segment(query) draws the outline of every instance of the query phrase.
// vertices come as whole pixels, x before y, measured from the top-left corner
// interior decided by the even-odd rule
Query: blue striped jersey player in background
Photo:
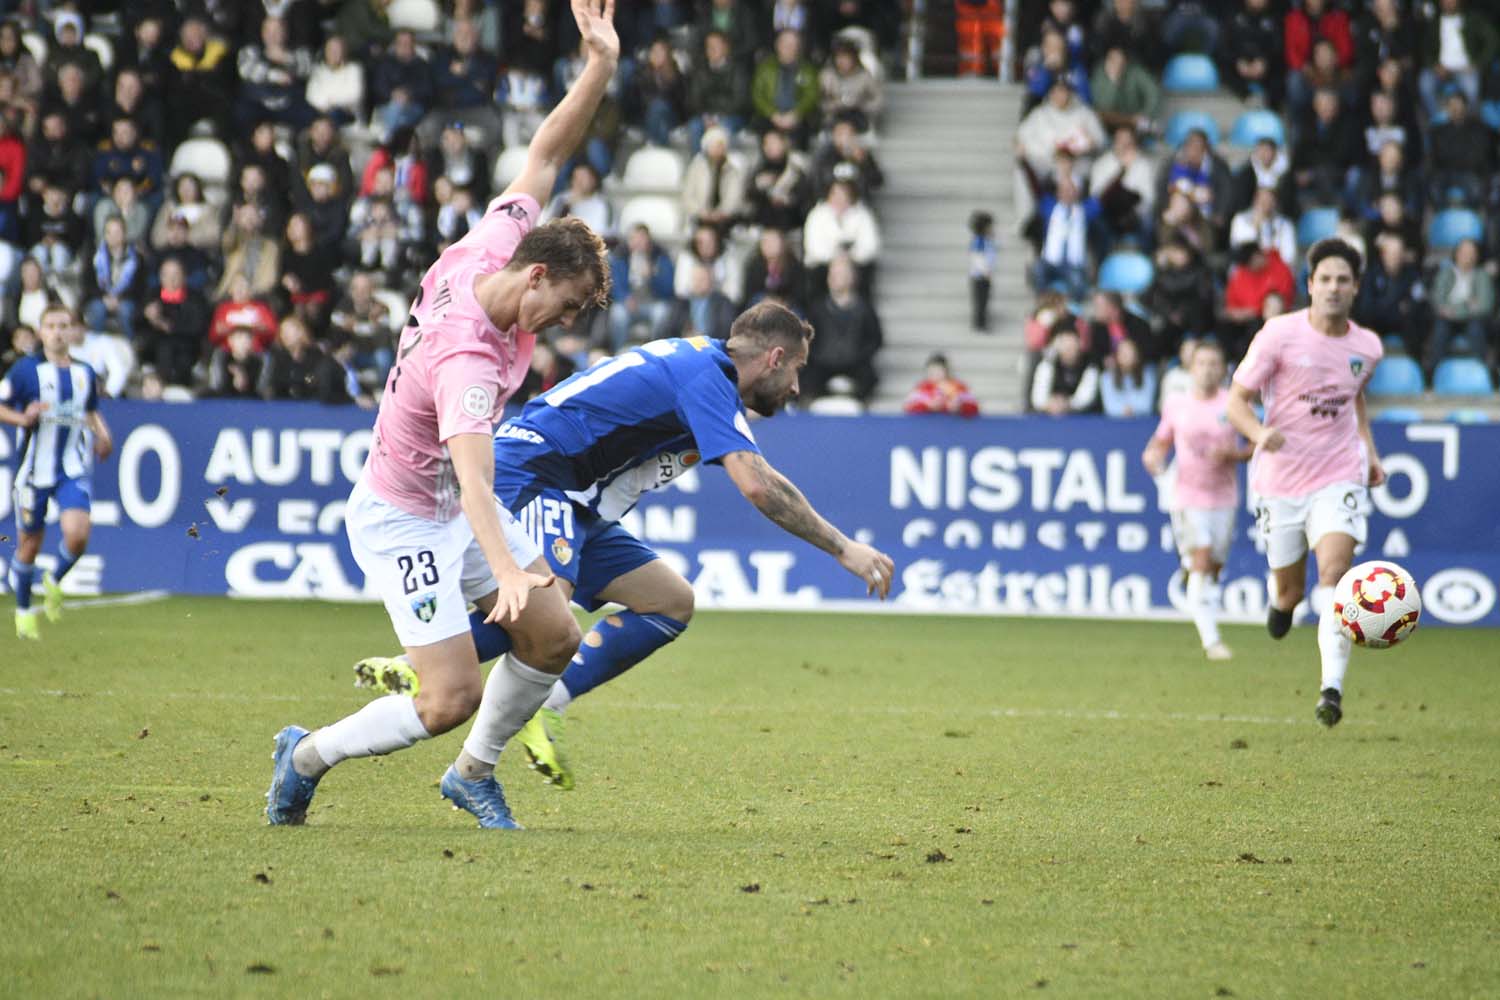
[[[517,734],[535,767],[557,786],[571,789],[574,780],[561,746],[562,712],[572,700],[625,672],[686,630],[695,603],[691,585],[617,522],[645,492],[671,482],[699,463],[721,464],[743,495],[772,522],[828,553],[882,599],[888,594],[894,571],[892,559],[870,546],[850,539],[816,512],[799,490],[760,455],[745,409],[770,417],[798,392],[798,371],[805,362],[813,329],[782,306],[762,302],[736,319],[727,342],[698,337],[653,341],[577,374],[535,399],[495,433],[496,496],[533,534],[558,581],[574,602],[591,611],[613,602],[625,609],[601,619],[587,635],[539,713]],[[412,676],[399,658],[368,658],[355,666],[360,682],[383,690],[409,689]],[[471,615],[472,632],[481,662],[500,656],[511,644],[503,628]]]
[[[22,358],[0,380],[0,422],[15,426],[19,462],[14,481],[14,502],[19,536],[8,580],[17,600],[15,619],[17,637],[27,639],[41,638],[32,598],[49,500],[59,509],[62,537],[55,568],[42,576],[45,614],[54,623],[62,616],[61,582],[85,551],[91,530],[90,516],[94,457],[108,458],[113,439],[99,410],[99,379],[90,365],[70,358],[67,337],[77,320],[69,307],[54,303],[45,309],[38,325],[43,354]]]

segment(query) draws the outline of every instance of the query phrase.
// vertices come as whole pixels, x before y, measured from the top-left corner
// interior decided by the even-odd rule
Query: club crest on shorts
[[[560,565],[568,565],[573,557],[573,551],[567,539],[562,537],[556,537],[552,543],[552,552],[554,560]]]
[[[1361,375],[1365,365],[1365,359],[1358,356],[1351,356],[1349,359],[1349,364],[1352,376],[1358,377]]]
[[[410,604],[413,614],[421,621],[427,623],[433,620],[437,611],[437,596],[434,590],[412,598]]]

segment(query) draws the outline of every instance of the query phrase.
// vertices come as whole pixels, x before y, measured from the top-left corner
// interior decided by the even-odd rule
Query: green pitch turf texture
[[[1395,652],[1354,654],[1343,725],[1326,732],[1312,720],[1317,678],[1310,627],[1276,645],[1258,628],[1227,630],[1238,657],[1227,666],[1202,661],[1188,625],[772,614],[701,614],[682,641],[572,709],[570,735],[580,783],[572,794],[545,787],[513,748],[499,769],[526,833],[486,833],[440,799],[435,782],[460,745],[462,730],[392,757],[344,764],[324,781],[304,828],[266,828],[263,812],[273,734],[289,721],[317,726],[359,707],[348,663],[392,645],[379,607],[177,599],[147,606],[77,609],[35,646],[0,638],[0,995],[19,996],[637,996],[1498,997],[1500,982],[1500,634],[1428,628]]]

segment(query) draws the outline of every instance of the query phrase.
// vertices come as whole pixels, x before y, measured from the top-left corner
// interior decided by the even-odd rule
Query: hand
[[[21,414],[23,426],[28,428],[35,427],[39,421],[42,414],[47,408],[47,404],[37,401],[32,401]]]
[[[551,574],[544,575],[530,573],[518,567],[508,572],[496,574],[498,590],[495,604],[485,619],[485,623],[502,623],[517,620],[527,603],[532,588],[544,588],[552,585],[557,578]]]
[[[1162,454],[1158,451],[1153,449],[1146,451],[1142,458],[1143,464],[1147,471],[1153,476],[1160,476],[1165,469],[1165,465]]]
[[[94,451],[96,456],[99,461],[103,461],[108,459],[112,453],[113,446],[112,439],[108,431],[102,429],[95,435],[94,444]]]
[[[1378,456],[1372,454],[1369,459],[1368,470],[1368,485],[1373,488],[1383,485],[1387,479],[1386,474],[1382,464]]]
[[[850,541],[838,558],[839,564],[867,585],[867,595],[878,595],[882,601],[887,598],[894,576],[894,562],[890,557],[868,545]]]
[[[613,23],[615,0],[601,0],[596,5],[596,0],[572,0],[572,10],[582,39],[589,49],[590,57],[598,57],[616,63],[620,53],[620,43]]]
[[[1274,427],[1267,426],[1262,428],[1257,447],[1272,453],[1280,450],[1286,443],[1284,435]]]

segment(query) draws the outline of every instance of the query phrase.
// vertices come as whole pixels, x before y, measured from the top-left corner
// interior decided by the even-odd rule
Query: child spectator
[[[926,362],[924,378],[909,393],[903,405],[904,412],[910,414],[948,414],[966,417],[973,417],[979,415],[979,405],[966,383],[952,376],[946,356],[934,353]]]
[[[229,332],[226,345],[215,349],[209,364],[208,389],[210,395],[222,398],[255,399],[261,398],[258,387],[266,359],[255,348],[256,336],[249,328],[237,327]]]
[[[991,289],[991,283],[997,260],[997,245],[993,235],[994,223],[993,214],[982,211],[975,211],[970,216],[969,271],[971,294],[971,326],[974,331],[988,333],[990,329],[988,313]]]

